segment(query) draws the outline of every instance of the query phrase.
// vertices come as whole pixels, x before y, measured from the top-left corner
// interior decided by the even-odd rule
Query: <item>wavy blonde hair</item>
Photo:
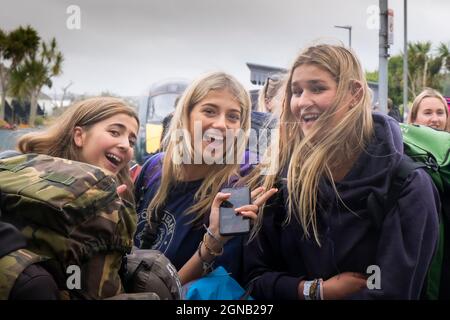
[[[271,157],[270,162],[266,159],[257,167],[248,179],[251,186],[255,186],[262,181],[267,190],[275,184],[277,176],[287,171],[288,208],[285,223],[289,223],[293,214],[301,224],[306,236],[310,237],[312,232],[316,242],[320,245],[317,223],[317,204],[319,189],[319,182],[326,177],[331,183],[339,199],[339,195],[334,184],[333,174],[338,170],[348,167],[349,163],[353,163],[358,154],[363,150],[373,134],[373,122],[371,114],[371,94],[359,62],[353,52],[342,46],[322,44],[309,47],[299,54],[289,71],[287,82],[284,95],[277,137],[279,144],[279,152],[274,152],[268,148],[265,157]],[[313,132],[305,137],[298,122],[291,111],[290,103],[292,96],[291,85],[294,70],[301,65],[313,65],[329,73],[336,82],[337,86],[337,92],[333,106],[325,111],[316,121]],[[261,227],[262,215],[258,215],[258,219],[252,232],[252,239]],[[342,108],[348,108],[343,117],[335,121],[335,113]],[[266,175],[262,180],[259,174],[262,170],[267,170],[275,174]]]
[[[84,100],[75,103],[71,106],[57,119],[53,125],[46,130],[41,132],[35,132],[24,135],[18,140],[17,149],[23,153],[38,153],[77,161],[81,161],[80,154],[80,149],[76,145],[74,141],[74,130],[77,126],[85,128],[87,130],[95,124],[118,114],[125,114],[134,118],[137,122],[139,128],[139,119],[134,109],[121,99],[110,97],[96,97]],[[122,197],[134,204],[133,182],[130,177],[128,164],[116,174],[120,184],[127,184],[127,189]]]
[[[239,160],[243,157],[248,137],[248,133],[250,126],[250,120],[251,102],[249,94],[245,88],[232,76],[222,72],[214,72],[203,75],[190,84],[181,97],[177,105],[167,134],[165,138],[166,152],[163,159],[161,181],[159,189],[150,203],[148,207],[149,216],[154,215],[159,208],[164,205],[171,187],[183,179],[184,173],[184,166],[172,160],[179,156],[179,143],[183,144],[183,150],[187,152],[190,159],[193,159],[192,140],[188,134],[189,130],[189,121],[191,112],[195,105],[205,98],[208,93],[213,90],[226,90],[231,93],[239,104],[241,109],[241,128],[245,135],[240,143],[234,142],[235,159]],[[235,164],[212,164],[210,173],[203,181],[194,197],[194,205],[186,210],[186,214],[193,214],[192,223],[200,221],[203,216],[209,212],[213,199],[223,185],[228,182],[234,176],[239,178],[240,164],[236,161]],[[172,138],[181,129],[183,133],[183,140],[180,142]]]
[[[450,128],[448,125],[449,121],[449,114],[448,107],[447,103],[445,99],[438,91],[431,88],[425,88],[414,100],[411,109],[410,113],[408,117],[408,123],[414,123],[416,120],[420,105],[422,101],[426,98],[436,98],[441,101],[444,107],[445,112],[446,116],[446,130],[450,130]]]

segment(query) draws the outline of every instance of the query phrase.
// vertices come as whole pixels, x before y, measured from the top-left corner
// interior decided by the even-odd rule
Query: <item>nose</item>
[[[437,114],[433,113],[431,117],[430,122],[433,124],[439,124],[440,120],[439,116]]]
[[[227,124],[226,115],[224,114],[220,114],[215,120],[212,125],[212,128],[217,129],[223,131],[227,129]]]
[[[291,107],[298,112],[305,108],[313,105],[314,104],[311,98],[311,94],[310,96],[307,92],[303,92],[300,96],[297,96],[293,95],[291,101]]]
[[[126,152],[130,149],[131,145],[130,147],[130,143],[128,139],[128,138],[125,137],[121,139],[118,145],[118,148],[123,151]]]

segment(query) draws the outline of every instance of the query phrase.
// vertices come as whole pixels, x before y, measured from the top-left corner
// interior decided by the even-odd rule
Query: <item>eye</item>
[[[215,111],[213,109],[209,108],[205,109],[204,108],[203,113],[204,113],[208,116],[211,116],[215,114]]]
[[[297,88],[293,88],[292,91],[292,95],[298,97],[300,97],[302,95],[303,91],[303,90]]]
[[[136,140],[132,139],[130,139],[129,142],[130,147],[132,147],[133,148],[136,144]]]
[[[114,130],[110,130],[111,135],[114,137],[119,137],[120,135],[120,133],[118,131]]]
[[[241,119],[240,114],[236,113],[231,113],[233,114],[229,114],[228,117],[231,121],[236,122],[240,121]]]
[[[312,87],[311,89],[311,93],[312,92],[317,94],[322,92],[326,89],[323,87]]]

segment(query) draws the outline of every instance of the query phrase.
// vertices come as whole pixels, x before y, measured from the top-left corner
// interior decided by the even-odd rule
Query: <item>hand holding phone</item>
[[[222,192],[231,194],[230,198],[222,203],[219,210],[219,231],[220,235],[225,236],[229,236],[247,234],[250,230],[250,220],[236,212],[235,209],[251,203],[250,191],[248,187],[240,187],[238,188],[226,188],[220,191]]]

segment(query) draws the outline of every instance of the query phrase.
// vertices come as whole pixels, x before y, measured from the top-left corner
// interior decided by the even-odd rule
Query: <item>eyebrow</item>
[[[127,127],[121,123],[113,123],[108,126],[110,127],[115,126],[119,127],[122,131],[127,131]],[[131,131],[131,136],[135,139],[137,138],[135,134],[132,132]]]
[[[202,107],[210,106],[216,108],[216,109],[220,109],[221,108],[217,105],[213,103],[208,103],[208,102],[204,104],[203,103]],[[237,112],[241,113],[241,109],[239,108],[240,109],[234,108],[233,108],[229,111]]]
[[[321,84],[326,84],[326,82],[322,80],[318,79],[311,79],[313,80],[309,80],[305,82],[310,85]],[[292,86],[297,86],[300,84],[297,81],[292,83]]]

